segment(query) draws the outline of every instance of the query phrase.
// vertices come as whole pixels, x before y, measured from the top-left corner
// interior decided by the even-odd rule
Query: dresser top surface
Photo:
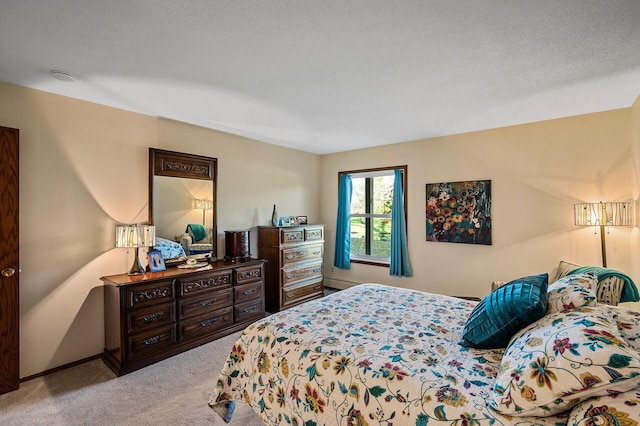
[[[263,259],[251,259],[244,261],[235,261],[237,262],[218,260],[200,268],[188,269],[183,269],[175,267],[170,267],[163,271],[155,272],[149,272],[139,275],[127,275],[126,273],[106,276],[99,278],[106,284],[119,286],[151,282],[166,279],[171,279],[192,274],[213,271],[222,271],[230,269],[254,266],[264,263]]]

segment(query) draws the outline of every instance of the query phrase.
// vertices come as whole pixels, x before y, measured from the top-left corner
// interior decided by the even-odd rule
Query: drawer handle
[[[160,313],[154,313],[143,317],[143,319],[145,323],[150,323],[159,320],[162,316],[162,312],[158,312]]]
[[[291,254],[287,256],[286,257],[287,260],[291,260],[296,258],[296,255],[292,254]]]
[[[200,303],[202,307],[211,306],[215,301],[216,303],[216,299],[215,298],[211,299],[205,300]]]
[[[321,271],[321,268],[314,268],[313,271],[315,273],[317,273]]]
[[[318,251],[314,251],[313,253],[314,255],[318,255],[322,252]]]
[[[296,278],[297,275],[294,272],[293,274],[289,274],[287,275],[287,279],[291,279]]]
[[[246,313],[254,311],[257,307],[258,306],[251,306],[253,307],[249,307],[244,309],[244,313]]]
[[[161,334],[144,340],[144,344],[150,346],[148,345],[153,345],[158,343],[164,336],[165,335]]]
[[[202,327],[208,327],[212,325],[216,320],[215,318],[213,318],[203,321],[200,323]]]
[[[294,291],[293,293],[289,293],[287,296],[288,298],[292,298],[295,297],[296,293]]]
[[[252,290],[246,290],[242,293],[245,295],[249,295],[253,294],[256,290],[254,289],[250,289]]]
[[[320,290],[321,288],[321,286],[316,286],[315,285],[314,290]]]

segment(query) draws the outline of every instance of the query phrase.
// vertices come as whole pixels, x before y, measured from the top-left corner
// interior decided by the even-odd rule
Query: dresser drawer
[[[155,327],[163,325],[172,324],[175,322],[175,302],[170,302],[141,309],[137,309],[127,313],[127,327],[128,333],[136,333]]]
[[[168,346],[175,342],[175,324],[154,329],[128,337],[128,357],[136,357],[141,356],[149,352],[158,350]]]
[[[305,229],[304,232],[304,240],[307,241],[322,241],[323,239],[323,228],[313,228],[309,229]]]
[[[234,315],[236,323],[247,321],[264,317],[264,300],[261,298],[250,302],[236,305],[234,308]]]
[[[196,274],[192,276],[181,278],[178,282],[178,291],[181,296],[196,294],[216,289],[223,288],[232,284],[232,272],[230,269],[219,272],[210,272],[205,275],[201,274]]]
[[[178,340],[182,340],[196,338],[201,336],[210,334],[216,331],[227,327],[233,325],[233,319],[232,306],[218,310],[209,313],[185,320],[179,321]]]
[[[323,294],[323,285],[322,281],[315,281],[308,283],[304,283],[298,286],[283,289],[283,303],[285,307],[300,303],[306,300],[322,296]]]
[[[235,304],[248,302],[259,298],[263,297],[263,285],[262,281],[257,281],[259,282],[255,282],[234,287],[234,300]]]
[[[304,242],[304,228],[292,228],[290,229],[281,229],[280,236],[281,239],[280,244],[288,244],[295,243]]]
[[[306,265],[298,268],[292,269],[282,269],[282,280],[283,286],[298,281],[315,277],[318,277],[322,275],[322,263],[314,263],[316,264]]]
[[[196,296],[181,298],[178,302],[178,315],[180,319],[202,314],[231,306],[233,304],[232,293],[232,288],[230,287],[220,290],[207,292]]]
[[[174,300],[173,281],[163,281],[154,283],[127,287],[125,290],[125,300],[127,305],[127,309],[137,308],[156,304],[169,302]]]
[[[262,280],[263,273],[263,269],[261,265],[256,266],[240,267],[234,269],[235,278],[234,282],[237,286],[237,284],[242,284],[258,280]]]
[[[301,262],[305,262],[322,260],[323,256],[323,245],[315,245],[311,246],[301,246],[290,248],[282,249],[282,265],[285,267],[291,264]]]

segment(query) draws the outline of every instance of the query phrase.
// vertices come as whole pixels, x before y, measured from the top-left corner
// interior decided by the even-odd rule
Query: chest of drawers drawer
[[[183,340],[192,339],[209,334],[216,331],[232,325],[233,323],[233,307],[230,306],[225,308],[214,311],[179,322],[178,341]]]
[[[196,315],[198,315],[230,306],[233,304],[232,291],[232,287],[228,287],[221,290],[205,292],[195,296],[178,299],[178,318],[181,319]]]
[[[300,303],[305,300],[320,297],[323,293],[323,284],[321,279],[303,283],[283,289],[283,298],[284,306],[286,307]]]
[[[157,304],[169,302],[174,300],[174,294],[172,281],[169,280],[132,287],[125,290],[125,300],[127,304],[127,309],[129,310]]]
[[[264,300],[261,298],[245,303],[235,305],[234,310],[234,317],[236,323],[261,318],[264,314]]]
[[[177,280],[178,291],[180,296],[184,296],[197,294],[209,291],[212,289],[219,289],[230,286],[232,282],[232,270],[227,270],[215,273],[210,272],[186,277]]]
[[[134,310],[127,313],[127,329],[129,333],[136,333],[160,326],[174,323],[175,319],[175,303],[169,302]]]
[[[148,353],[163,349],[173,344],[176,340],[175,331],[176,331],[175,324],[171,324],[161,328],[152,329],[145,332],[129,336],[128,339],[127,358],[138,357],[144,356]]]
[[[282,263],[283,267],[288,267],[293,264],[302,262],[319,261],[323,260],[323,246],[320,244],[316,245],[311,245],[282,249]]]
[[[306,264],[295,268],[282,270],[282,282],[285,287],[289,284],[302,280],[318,277],[322,276],[322,264],[319,262],[312,264]]]
[[[239,286],[235,286],[233,290],[234,292],[234,300],[235,304],[244,303],[263,297],[263,286],[261,281],[259,282],[250,283]]]
[[[263,268],[261,264],[257,266],[239,267],[234,270],[234,285],[241,285],[250,282],[254,282],[262,280],[263,276]]]

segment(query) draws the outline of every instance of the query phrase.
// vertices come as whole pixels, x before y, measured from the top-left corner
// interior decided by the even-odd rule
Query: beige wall
[[[224,256],[224,230],[249,228],[269,223],[274,202],[282,215],[308,215],[311,221],[319,220],[319,156],[308,154],[177,122],[141,115],[0,82],[0,125],[20,129],[20,304],[21,308],[20,331],[21,377],[29,376],[58,366],[101,353],[103,348],[103,300],[100,277],[127,271],[132,261],[132,253],[114,247],[114,227],[117,222],[128,223],[147,221],[148,216],[148,147],[155,147],[215,157],[219,159],[218,182],[218,209],[219,255]],[[252,252],[257,253],[255,229],[252,233]]]
[[[630,273],[635,277],[640,277],[640,186],[640,95],[631,108],[631,126],[632,150],[632,159],[634,166],[635,176],[631,180],[633,199],[636,200],[636,225],[631,234],[631,252],[635,258],[631,265]],[[640,310],[640,302],[633,304],[628,304],[628,306],[632,306],[636,309]]]
[[[489,292],[492,280],[508,280],[526,275],[552,271],[561,259],[581,264],[600,264],[600,240],[592,228],[578,228],[573,224],[573,204],[579,202],[620,201],[638,198],[638,162],[632,160],[632,148],[639,143],[631,134],[631,108],[405,143],[323,156],[321,170],[321,219],[328,225],[325,269],[326,283],[341,288],[360,282],[376,282],[450,295],[483,296]],[[408,239],[413,278],[389,277],[387,268],[352,263],[351,271],[332,267],[333,260],[338,171],[408,164]],[[493,244],[489,246],[431,242],[425,241],[425,184],[429,183],[489,179],[492,183]],[[607,236],[608,266],[630,273],[640,283],[637,249],[632,251],[633,235],[637,235],[637,228],[612,228]],[[638,102],[634,113],[637,128]]]
[[[218,157],[219,255],[224,255],[223,230],[255,227],[269,222],[274,202],[281,215],[307,214],[311,222],[327,224],[325,275],[328,283],[342,288],[352,283],[371,281],[441,293],[482,296],[488,292],[490,281],[552,270],[561,258],[584,264],[600,263],[599,238],[592,230],[573,226],[572,204],[579,201],[639,199],[640,141],[640,99],[632,108],[324,156],[316,156],[178,122],[146,116],[11,85],[0,82],[0,126],[20,128],[21,339],[21,378],[100,353],[103,347],[102,287],[98,277],[128,270],[133,254],[114,248],[114,224],[139,222],[147,220],[147,160],[148,146]],[[384,268],[354,264],[351,271],[332,270],[338,170],[342,170],[408,164],[409,246],[414,277],[392,279]],[[424,225],[425,183],[475,179],[492,179],[494,228],[492,247],[426,242]],[[636,258],[640,244],[638,228],[616,228],[607,236],[609,265],[629,273],[640,282],[640,266]],[[252,237],[252,252],[257,253],[254,230]]]

